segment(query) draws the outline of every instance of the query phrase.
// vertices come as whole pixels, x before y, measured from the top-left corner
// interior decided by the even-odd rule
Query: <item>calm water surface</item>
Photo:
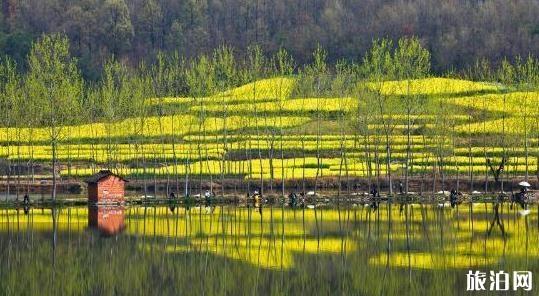
[[[526,216],[516,207],[511,209],[508,203],[497,208],[491,204],[464,204],[455,209],[433,205],[415,205],[383,204],[375,211],[365,206],[322,206],[314,208],[293,208],[278,205],[258,207],[251,206],[179,207],[121,207],[91,208],[84,207],[49,209],[0,209],[0,292],[6,295],[327,295],[466,295],[466,274],[468,270],[505,271],[529,270],[539,277],[539,224],[536,204]],[[534,287],[533,295],[539,288]]]

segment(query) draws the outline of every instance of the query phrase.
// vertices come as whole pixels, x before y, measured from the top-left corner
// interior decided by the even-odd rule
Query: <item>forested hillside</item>
[[[207,53],[224,44],[235,47],[240,55],[246,52],[248,45],[259,44],[268,55],[283,47],[301,63],[310,62],[311,54],[319,44],[329,52],[328,60],[331,64],[341,58],[359,60],[375,38],[388,37],[395,40],[403,36],[418,36],[423,44],[432,54],[433,69],[439,73],[454,69],[460,70],[482,58],[499,63],[503,57],[525,56],[539,52],[539,1],[535,0],[412,0],[408,1],[396,0],[227,0],[218,1],[199,0],[2,0],[2,13],[0,17],[0,55],[8,54],[23,68],[32,42],[44,33],[63,32],[70,38],[72,53],[78,57],[79,66],[86,78],[99,79],[103,63],[113,55],[118,59],[136,64],[143,59],[152,61],[158,51],[178,51],[181,56],[192,57],[202,52]]]

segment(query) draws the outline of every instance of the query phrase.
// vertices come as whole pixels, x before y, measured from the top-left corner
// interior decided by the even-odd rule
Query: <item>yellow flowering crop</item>
[[[368,83],[367,86],[372,90],[376,91],[380,90],[383,95],[420,95],[454,94],[471,92],[492,91],[496,91],[500,88],[495,84],[483,82],[476,82],[464,80],[445,78],[427,78],[423,79],[417,79],[406,81],[387,81],[379,83]]]

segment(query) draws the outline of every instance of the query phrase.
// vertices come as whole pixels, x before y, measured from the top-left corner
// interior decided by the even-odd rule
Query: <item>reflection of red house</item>
[[[120,203],[124,201],[125,190],[124,188],[127,181],[120,176],[113,173],[109,170],[103,170],[98,173],[85,180],[88,185],[88,199],[89,203]]]
[[[125,228],[125,224],[124,219],[125,217],[124,208],[120,206],[104,207],[101,206],[97,207],[94,206],[89,208],[88,223],[90,227],[99,230],[99,232],[106,236],[111,236],[118,233],[122,232]]]

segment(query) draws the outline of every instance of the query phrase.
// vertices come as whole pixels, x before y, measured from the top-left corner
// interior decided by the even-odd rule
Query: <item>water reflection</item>
[[[88,213],[88,226],[93,229],[97,229],[103,236],[112,236],[120,233],[126,228],[125,221],[125,208],[122,206],[90,206]]]
[[[23,288],[10,268],[32,277],[32,282],[46,282],[43,294],[151,294],[158,290],[160,294],[345,294],[390,295],[397,293],[407,295],[430,294],[451,295],[464,293],[466,269],[539,271],[539,222],[535,205],[527,216],[522,216],[507,203],[461,205],[454,208],[435,205],[400,203],[393,206],[381,201],[376,212],[370,206],[322,207],[290,207],[282,205],[260,204],[243,207],[218,205],[194,205],[190,207],[119,207],[38,209],[30,208],[27,216],[17,209],[0,209],[0,263],[11,267],[0,270],[0,288],[7,292]],[[56,265],[57,279],[66,279],[62,287],[46,278],[49,260]],[[117,238],[112,240],[101,237],[113,235]],[[86,231],[89,226],[99,232]],[[431,284],[425,287],[425,279]]]
[[[495,224],[498,226],[501,232],[503,237],[505,237],[505,229],[502,221],[500,218],[500,203],[495,203],[494,206],[494,217],[493,217],[488,230],[488,235],[490,235],[491,234]]]

